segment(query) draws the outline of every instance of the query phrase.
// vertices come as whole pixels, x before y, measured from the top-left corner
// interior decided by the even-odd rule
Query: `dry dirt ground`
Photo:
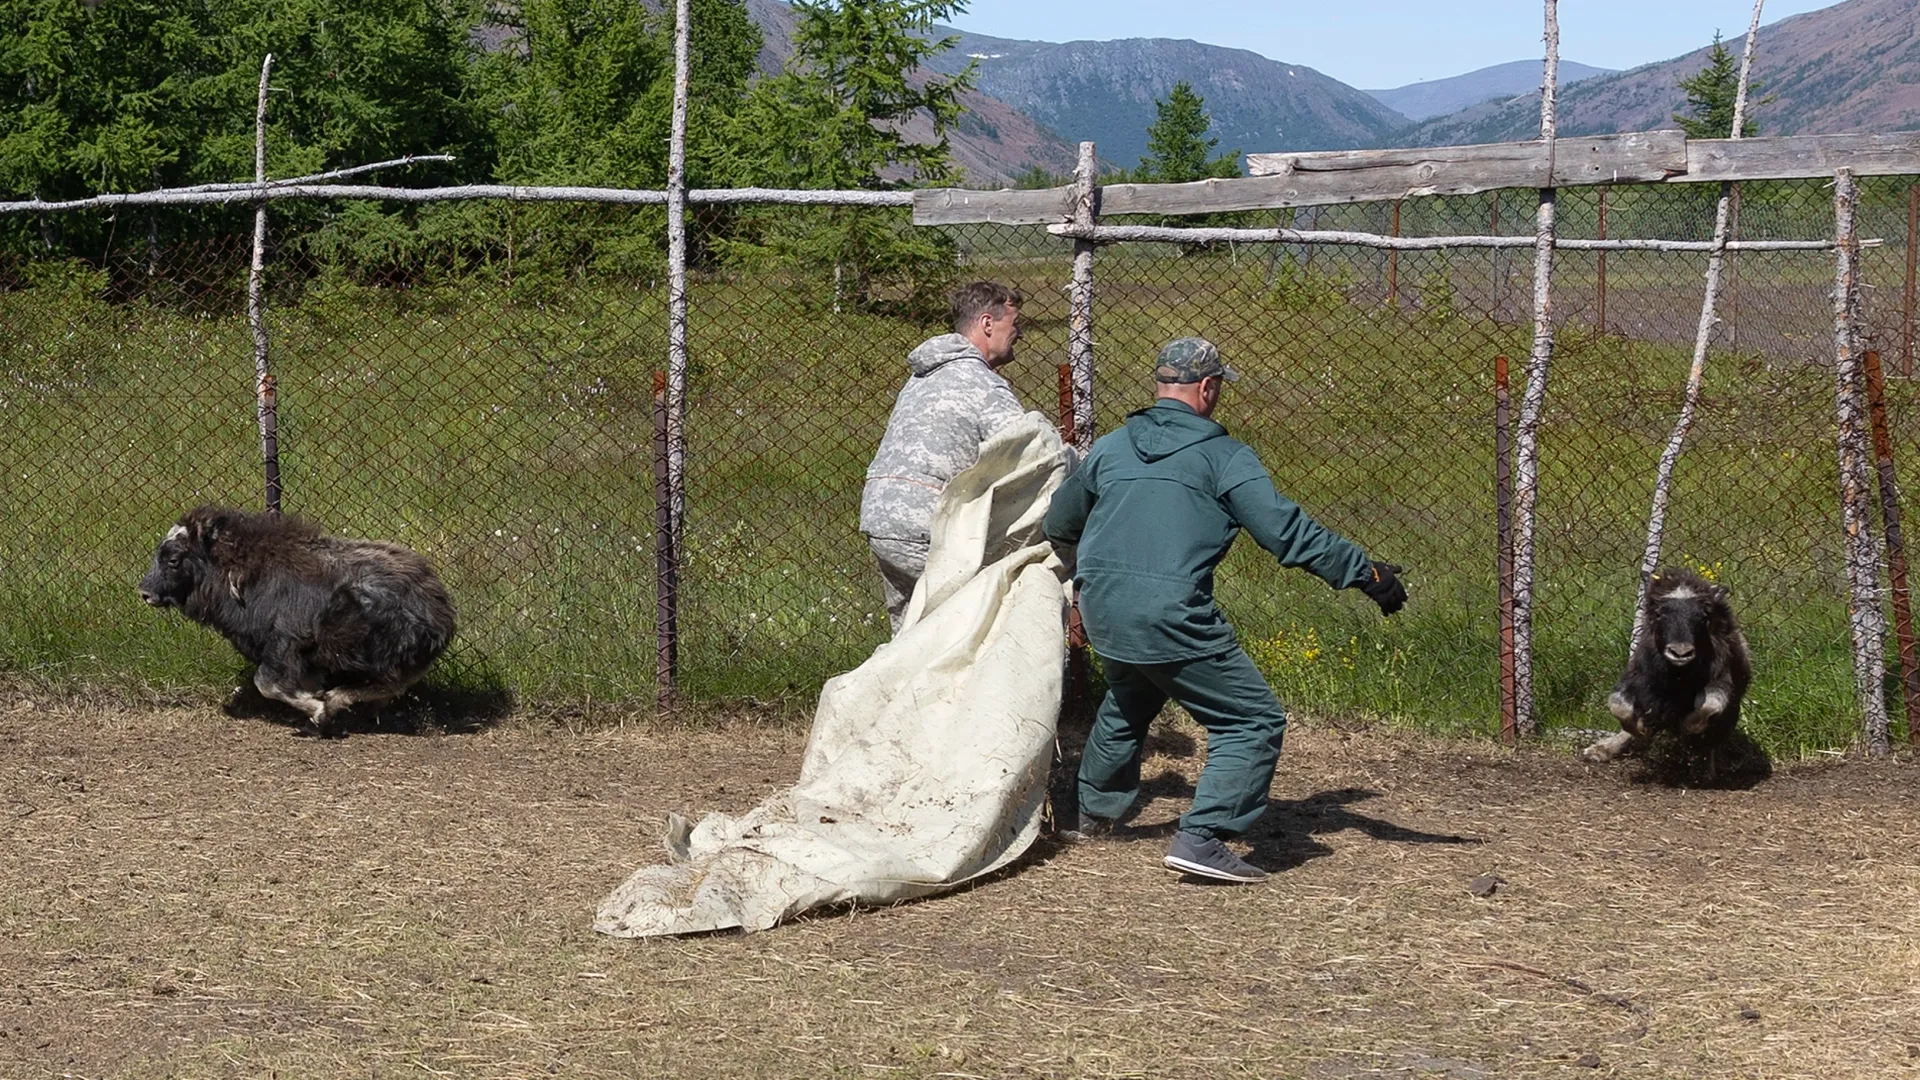
[[[1296,725],[1253,856],[1278,872],[1259,888],[1197,887],[1158,869],[1168,824],[1184,805],[1200,754],[1177,724],[1158,737],[1141,827],[1128,839],[1040,850],[1010,871],[940,898],[883,910],[831,912],[759,935],[630,942],[591,933],[595,903],[636,865],[655,860],[665,811],[743,810],[793,775],[802,733],[740,721],[698,731],[632,727],[583,733],[518,721],[476,734],[360,732],[337,743],[294,739],[283,726],[208,709],[117,712],[47,706],[0,696],[0,1077],[1307,1077],[1883,1077],[1920,1076],[1920,768],[1902,763],[1787,763],[1750,791],[1678,790],[1635,781],[1632,767],[1588,768],[1560,747],[1508,752],[1490,744]],[[1469,888],[1483,874],[1501,879],[1486,897]]]

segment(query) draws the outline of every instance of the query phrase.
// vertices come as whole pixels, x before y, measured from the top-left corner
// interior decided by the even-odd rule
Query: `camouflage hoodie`
[[[878,451],[867,472],[860,516],[860,530],[871,537],[926,542],[929,537],[929,523],[939,496],[953,476],[976,463],[982,442],[1024,412],[1008,382],[988,366],[978,349],[961,334],[945,334],[925,341],[907,356],[910,377],[900,391]]]

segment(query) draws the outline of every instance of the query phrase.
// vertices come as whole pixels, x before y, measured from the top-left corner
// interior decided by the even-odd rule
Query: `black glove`
[[[1370,577],[1358,587],[1379,606],[1384,616],[1391,616],[1403,607],[1407,597],[1406,589],[1398,577],[1399,567],[1393,564],[1375,561],[1370,563]]]

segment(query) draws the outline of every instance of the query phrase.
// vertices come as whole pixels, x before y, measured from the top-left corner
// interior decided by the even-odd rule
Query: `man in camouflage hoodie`
[[[977,461],[982,442],[1025,412],[999,369],[1011,361],[1020,336],[1019,311],[1023,298],[1017,290],[984,280],[960,287],[951,297],[951,333],[930,338],[912,351],[906,359],[911,375],[899,393],[877,453],[867,472],[860,514],[860,529],[867,537],[879,567],[888,614],[896,631],[904,615],[915,584],[925,570],[932,513],[948,481]]]

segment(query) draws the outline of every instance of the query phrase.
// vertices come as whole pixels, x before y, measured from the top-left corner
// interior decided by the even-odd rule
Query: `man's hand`
[[[1379,606],[1384,616],[1392,616],[1403,607],[1407,597],[1406,589],[1399,579],[1398,574],[1401,568],[1393,564],[1375,561],[1370,564],[1370,579],[1360,585],[1361,590]]]

